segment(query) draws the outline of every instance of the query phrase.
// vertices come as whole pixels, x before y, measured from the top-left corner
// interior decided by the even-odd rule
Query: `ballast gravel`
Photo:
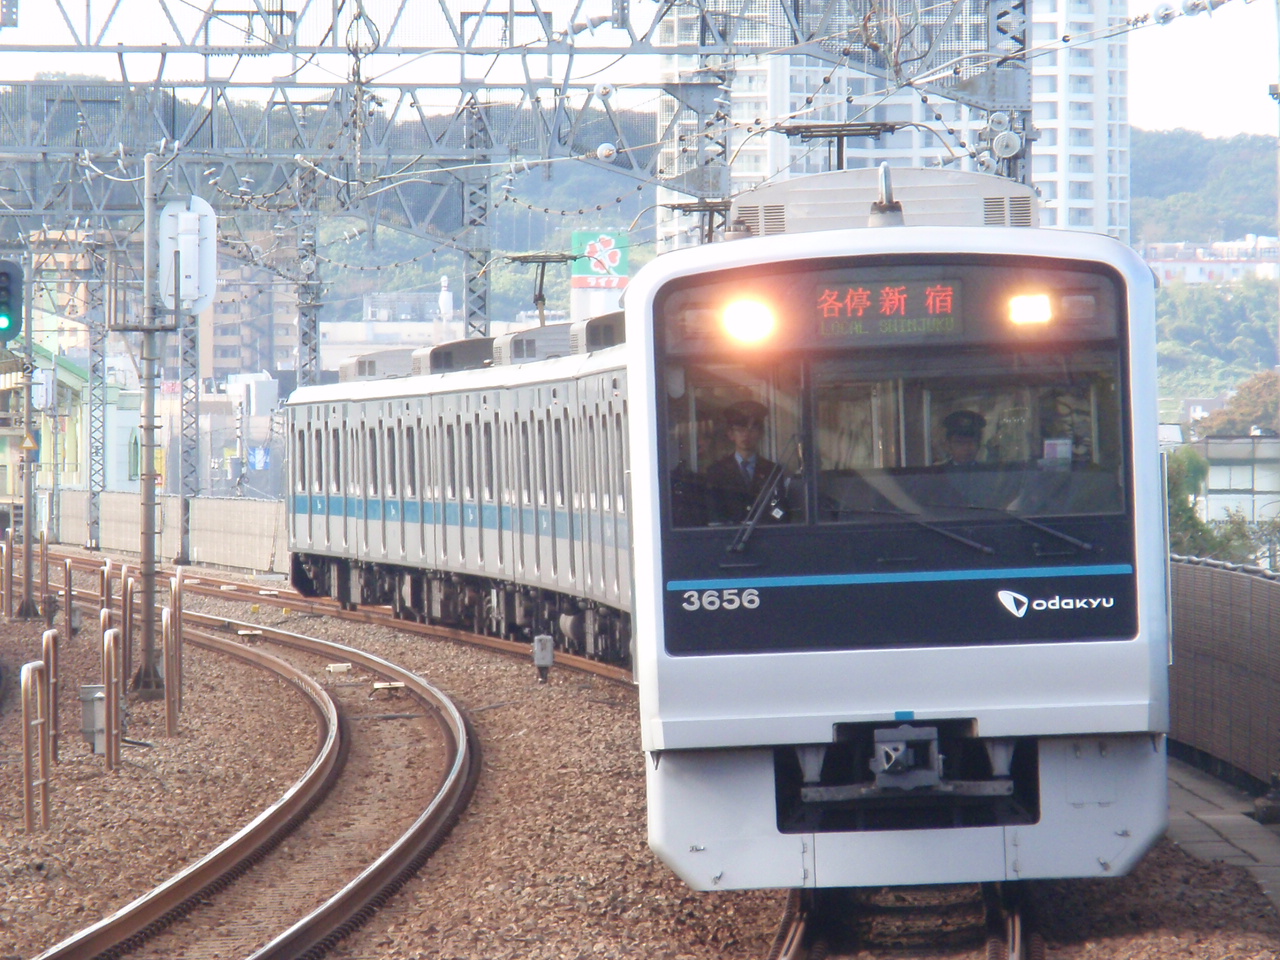
[[[372,921],[335,948],[334,957],[451,960],[642,958],[646,960],[746,960],[766,955],[786,900],[782,891],[693,893],[658,862],[645,843],[644,774],[632,689],[555,667],[543,685],[528,661],[365,626],[193,598],[191,605],[218,615],[260,621],[358,646],[414,670],[468,710],[483,744],[483,774],[471,807],[440,851]],[[164,738],[163,704],[131,703],[129,736],[152,746],[127,748],[122,769],[110,774],[80,739],[79,684],[100,682],[99,638],[91,625],[61,648],[62,761],[53,770],[50,829],[23,833],[18,668],[40,655],[40,629],[0,624],[0,960],[27,960],[72,932],[119,907],[225,839],[276,797],[305,769],[314,748],[314,720],[306,703],[255,669],[189,648],[181,734]],[[1106,881],[1061,881],[1037,887],[1052,960],[1259,960],[1280,957],[1280,919],[1245,871],[1229,865],[1199,862],[1168,842],[1160,844],[1129,877]],[[977,944],[911,957],[978,959],[986,953]],[[891,950],[865,953],[866,958],[905,955]]]

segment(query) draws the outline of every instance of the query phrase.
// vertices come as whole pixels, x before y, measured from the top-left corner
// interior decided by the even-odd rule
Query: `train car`
[[[1100,235],[978,224],[971,226],[894,226],[792,233],[709,245],[653,261],[633,277],[626,299],[635,576],[634,628],[651,847],[695,889],[846,887],[1116,876],[1129,870],[1165,829],[1168,629],[1161,468],[1156,446],[1154,276],[1133,250]]]
[[[561,649],[614,663],[629,662],[631,589],[629,523],[625,485],[627,420],[626,373],[619,347],[535,362],[514,361],[387,380],[367,380],[298,389],[287,403],[290,450],[289,528],[292,584],[306,596],[331,596],[350,608],[363,604],[390,605],[401,617],[527,641],[539,634],[552,635]],[[455,360],[466,353],[446,344]]]

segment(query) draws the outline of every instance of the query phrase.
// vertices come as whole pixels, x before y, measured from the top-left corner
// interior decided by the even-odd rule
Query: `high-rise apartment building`
[[[895,166],[947,165],[966,170],[982,170],[978,148],[987,119],[985,112],[909,87],[894,89],[892,82],[796,54],[738,59],[729,67],[687,57],[671,58],[666,75],[687,82],[718,75],[725,77],[719,114],[701,126],[691,120],[676,131],[682,137],[663,160],[667,170],[699,168],[708,182],[720,160],[715,136],[722,129],[728,191],[735,194],[768,181],[833,169],[874,166],[886,160]],[[1042,199],[1041,224],[1109,234],[1127,243],[1129,236],[1129,135],[1125,99],[1127,83],[1127,39],[1124,35],[1092,40],[1125,21],[1127,0],[1036,0],[1031,5],[1032,22],[1028,37],[1033,128],[1037,138],[1028,144],[1033,181]],[[829,139],[804,140],[772,131],[772,127],[836,122],[881,125],[879,137],[846,137],[841,146]],[[971,53],[983,50],[988,29],[985,3],[970,0],[957,18],[954,36],[966,37]],[[660,245],[669,248],[689,241],[695,228],[689,220],[672,217],[660,224]],[[671,18],[664,26],[675,40],[688,25]],[[665,190],[664,204],[688,198]],[[659,119],[663,130],[670,115]]]

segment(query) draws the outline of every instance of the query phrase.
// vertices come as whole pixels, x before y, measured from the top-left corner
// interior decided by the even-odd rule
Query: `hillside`
[[[1188,130],[1153,132],[1134,129],[1131,134],[1131,235],[1135,246],[1154,241],[1208,242],[1243,238],[1246,234],[1277,235],[1277,141],[1273,136],[1245,135],[1213,139]],[[1163,398],[1214,397],[1277,365],[1277,327],[1280,322],[1280,295],[1274,282],[1251,280],[1222,287],[1170,284],[1158,291],[1157,316],[1160,391]]]
[[[1229,138],[1208,138],[1194,131],[1183,130],[1152,132],[1134,128],[1131,132],[1131,236],[1135,245],[1147,242],[1182,240],[1206,242],[1241,238],[1247,234],[1277,235],[1277,142],[1275,137],[1244,134]]]

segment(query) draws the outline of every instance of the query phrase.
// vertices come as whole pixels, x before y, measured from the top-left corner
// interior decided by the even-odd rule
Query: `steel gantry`
[[[633,5],[627,0],[439,0],[6,0],[0,20],[0,215],[0,244],[28,244],[41,228],[78,226],[88,232],[103,307],[90,309],[90,544],[97,544],[98,496],[105,482],[103,401],[106,307],[116,302],[120,282],[137,282],[137,243],[124,240],[141,228],[143,156],[153,153],[168,197],[198,195],[217,208],[223,242],[298,289],[298,382],[312,382],[319,372],[319,310],[324,298],[318,226],[322,218],[357,217],[370,239],[387,227],[462,250],[467,265],[464,306],[468,335],[488,333],[492,182],[514,163],[589,163],[687,194],[695,203],[724,201],[729,182],[726,158],[707,150],[736,122],[724,93],[740,60],[783,53],[880,79],[885,91],[906,87],[1010,115],[1020,148],[1001,159],[1001,173],[1024,178],[1030,130],[1026,0],[687,0]],[[196,344],[193,324],[181,328],[181,492],[196,493]],[[293,238],[268,250],[252,243],[265,223]],[[50,62],[70,76],[102,79],[62,79],[38,73]]]

